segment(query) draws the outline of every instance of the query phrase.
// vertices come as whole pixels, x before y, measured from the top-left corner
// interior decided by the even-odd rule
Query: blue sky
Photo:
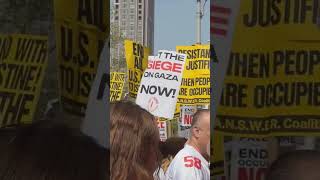
[[[195,25],[196,19],[196,0],[155,0],[155,23],[154,46],[154,53],[156,54],[159,50],[163,49],[170,50],[175,50],[175,46],[180,45],[191,45],[195,43],[196,34],[196,29]],[[202,34],[201,39],[203,44],[207,44],[210,37],[209,33],[210,29],[210,0],[208,0],[205,6],[204,16],[202,20]],[[206,0],[202,0],[203,2]]]

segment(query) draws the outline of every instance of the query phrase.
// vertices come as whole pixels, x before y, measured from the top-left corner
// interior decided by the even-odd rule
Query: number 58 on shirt
[[[186,156],[185,158],[184,156],[185,167],[196,167],[197,169],[201,169],[201,163],[200,159],[199,159],[195,157],[190,156]]]

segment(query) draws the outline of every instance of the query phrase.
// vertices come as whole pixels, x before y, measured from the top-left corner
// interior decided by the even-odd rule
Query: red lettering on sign
[[[158,122],[158,128],[165,128],[164,123],[166,122]]]
[[[246,168],[242,167],[238,169],[238,180],[261,180],[265,179],[266,170],[268,169],[264,168]]]
[[[197,169],[201,169],[201,163],[200,159],[199,159],[195,157],[190,156],[186,156],[185,158],[184,156],[185,167],[196,167]]]
[[[185,115],[183,119],[184,120],[184,124],[187,125],[191,125],[192,121],[192,116],[190,115]]]
[[[174,63],[167,61],[163,61],[157,60],[159,61],[149,61],[148,64],[148,69],[157,69],[155,70],[159,69],[168,71],[181,73],[182,69],[182,65],[178,63]]]

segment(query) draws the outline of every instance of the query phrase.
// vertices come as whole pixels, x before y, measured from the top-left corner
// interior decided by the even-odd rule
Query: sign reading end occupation
[[[148,66],[143,75],[137,96],[136,103],[150,112],[154,115],[160,117],[172,119],[174,115],[176,104],[181,83],[185,60],[187,55],[178,53],[171,51],[161,50],[156,57],[149,56]]]

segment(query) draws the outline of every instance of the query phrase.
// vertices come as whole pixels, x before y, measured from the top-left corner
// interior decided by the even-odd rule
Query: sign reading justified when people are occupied
[[[180,46],[176,46],[176,51],[180,53],[186,54],[187,57],[184,70],[183,77],[179,94],[175,115],[177,117],[179,117],[180,107],[182,105],[210,105],[210,92],[211,94],[210,85],[210,44],[207,45]]]
[[[215,124],[215,129],[224,132],[225,134],[259,136],[274,135],[272,136],[295,135],[312,135],[319,134],[320,126],[320,113],[319,109],[320,105],[320,54],[319,43],[315,43],[314,38],[320,36],[320,32],[316,20],[319,15],[319,2],[314,0],[306,1],[298,1],[301,3],[288,3],[292,1],[276,1],[271,5],[269,1],[265,4],[260,4],[264,1],[251,0],[241,2],[236,24],[234,37],[222,93],[217,112],[217,118]],[[271,17],[269,13],[262,12],[277,12]],[[273,42],[276,38],[277,42]]]

